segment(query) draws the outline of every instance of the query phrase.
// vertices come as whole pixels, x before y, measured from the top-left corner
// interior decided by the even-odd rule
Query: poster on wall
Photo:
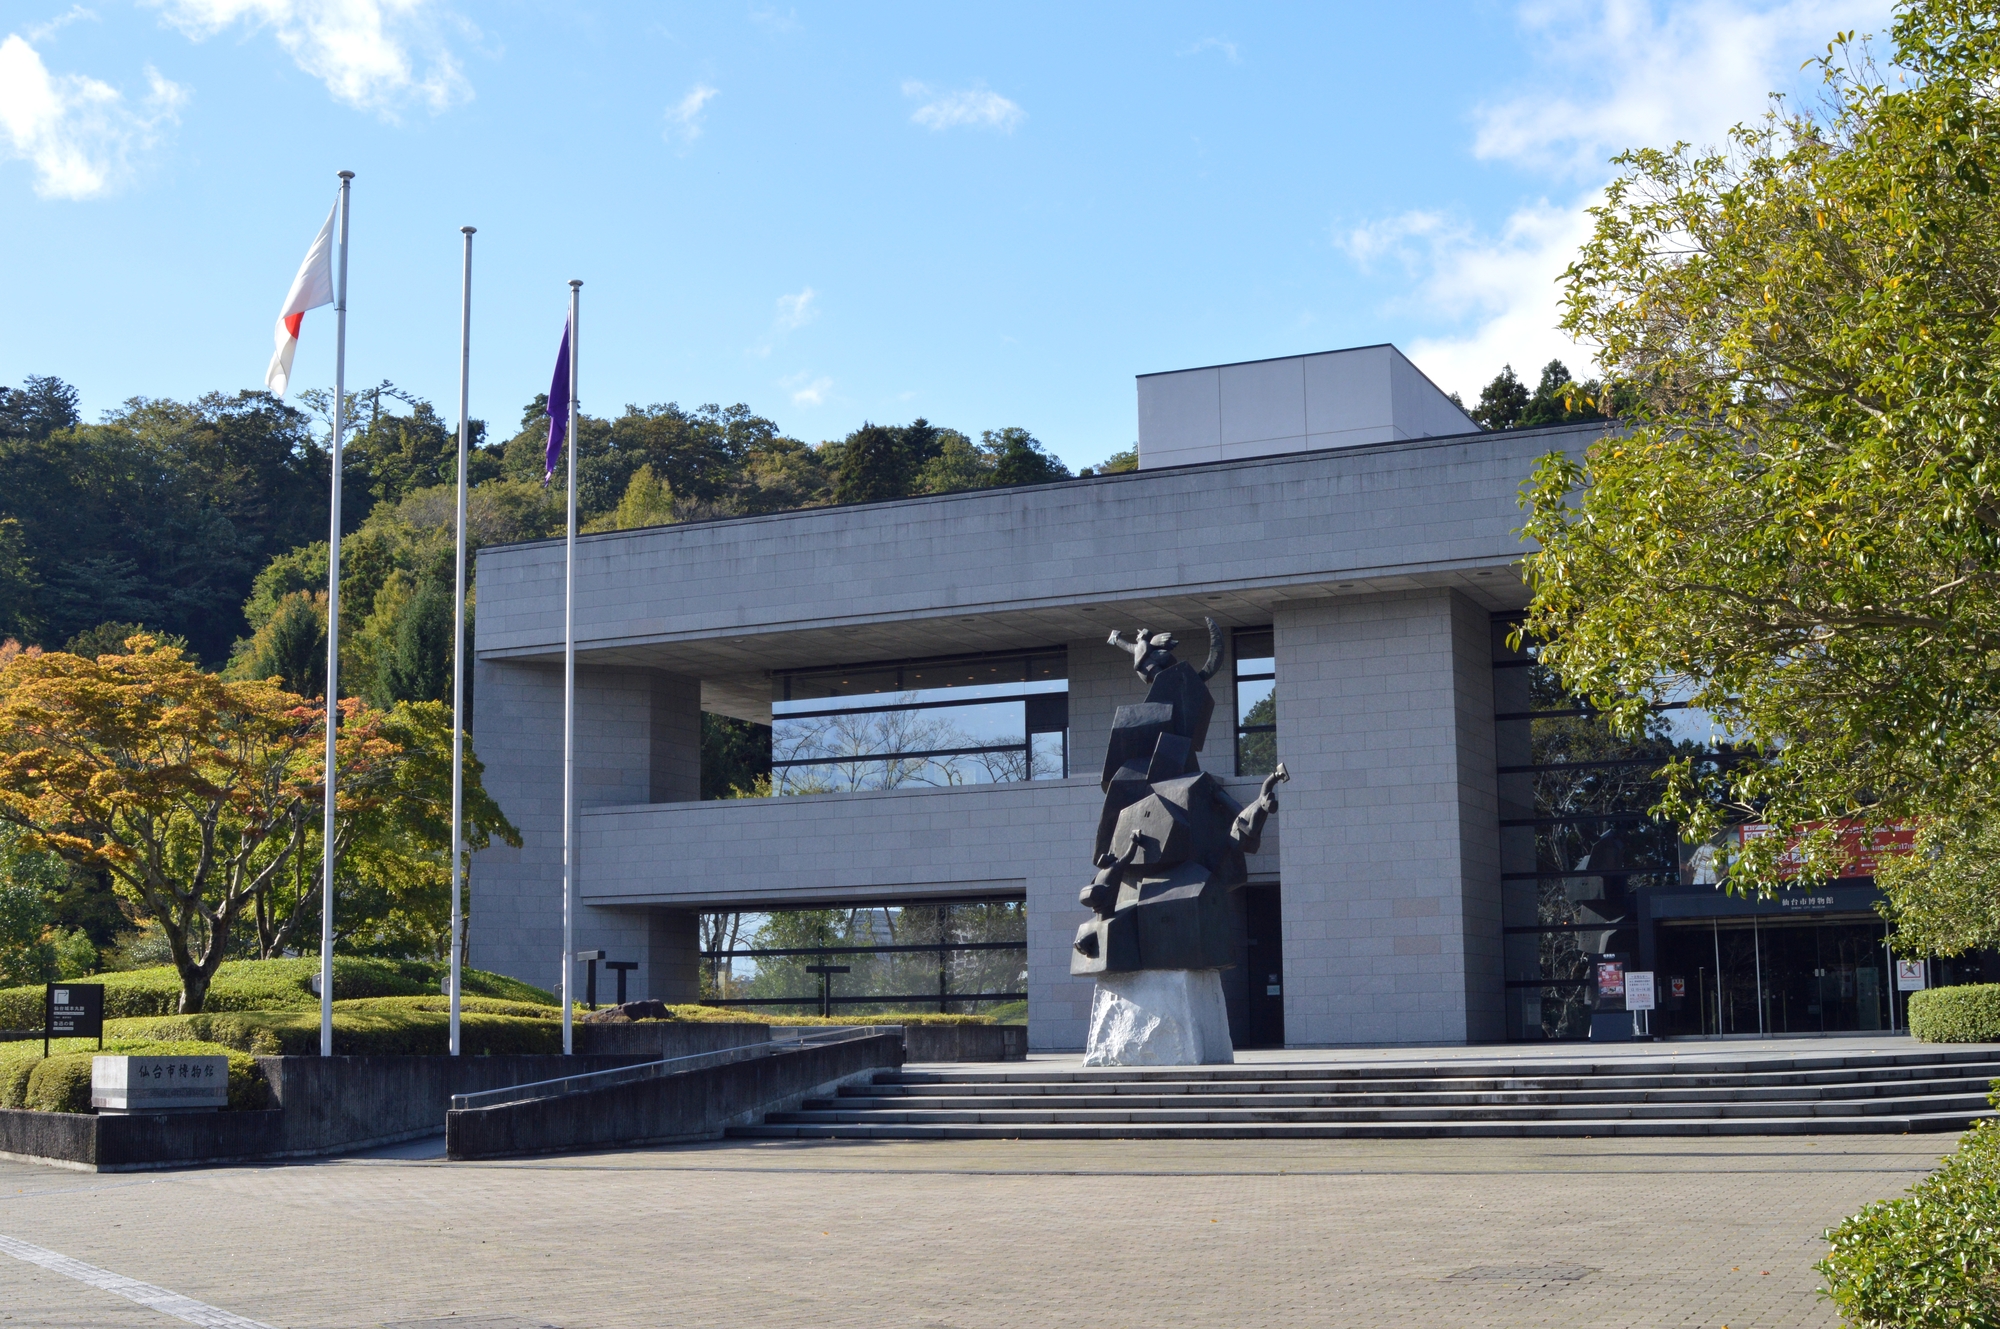
[[[1921,960],[1896,960],[1896,981],[1898,990],[1906,992],[1924,990],[1927,986],[1925,967],[1925,962]]]
[[[1597,987],[1600,1000],[1608,998],[1623,998],[1626,988],[1626,976],[1623,962],[1604,961],[1597,964]]]

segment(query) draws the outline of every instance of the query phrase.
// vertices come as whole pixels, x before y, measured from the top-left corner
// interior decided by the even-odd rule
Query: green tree
[[[1514,427],[1530,400],[1531,393],[1519,380],[1509,363],[1482,389],[1478,403],[1468,413],[1483,429],[1500,430]]]
[[[451,633],[454,592],[451,587],[429,579],[421,584],[396,618],[389,650],[381,657],[376,692],[384,702],[447,700],[451,683]]]
[[[984,447],[994,459],[992,483],[998,487],[1041,483],[1070,478],[1070,473],[1060,460],[1047,454],[1040,443],[1027,430],[1017,427],[1009,427],[996,431],[983,431],[982,438]]]
[[[842,441],[835,490],[836,501],[843,503],[865,503],[905,497],[910,493],[914,478],[899,429],[865,423]]]
[[[1689,699],[1762,754],[1716,773],[1677,761],[1660,807],[1704,839],[1732,818],[1758,818],[1787,832],[1759,839],[1730,868],[1732,889],[1775,888],[1793,871],[1780,858],[1795,847],[1805,881],[1847,869],[1834,822],[1916,823],[1939,849],[1882,874],[1906,937],[1925,935],[1942,951],[1998,941],[1987,924],[1922,929],[1940,905],[1913,885],[1929,879],[1947,894],[1991,890],[1982,877],[1945,880],[1938,873],[1992,835],[2000,776],[2000,354],[2000,220],[1991,191],[2000,174],[2000,111],[1989,91],[2000,70],[2000,34],[1984,11],[1953,3],[1901,3],[1892,24],[1893,70],[1881,73],[1844,37],[1828,49],[1824,110],[1776,105],[1763,123],[1735,130],[1729,150],[1648,149],[1627,153],[1595,216],[1595,233],[1566,274],[1565,330],[1599,348],[1602,371],[1629,396],[1624,428],[1591,446],[1583,459],[1547,458],[1527,489],[1533,599],[1527,626],[1561,679],[1637,733],[1646,702]],[[1992,908],[1971,908],[1957,919],[1992,918]]]
[[[771,726],[703,711],[700,765],[700,796],[703,800],[743,796],[757,788],[760,777],[767,782],[772,768]]]
[[[46,644],[67,639],[104,621],[139,622],[186,639],[201,659],[224,660],[244,625],[239,610],[255,574],[271,557],[323,529],[326,498],[325,454],[313,438],[308,417],[260,393],[210,394],[191,404],[135,398],[94,426],[75,423],[73,407],[30,403],[0,435],[0,515],[18,533],[0,553],[0,605],[10,612],[0,633]]]

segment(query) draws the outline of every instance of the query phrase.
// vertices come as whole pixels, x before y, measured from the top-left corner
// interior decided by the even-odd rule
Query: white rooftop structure
[[[1147,469],[1476,432],[1480,427],[1393,345],[1380,345],[1142,375],[1137,378],[1139,466]]]

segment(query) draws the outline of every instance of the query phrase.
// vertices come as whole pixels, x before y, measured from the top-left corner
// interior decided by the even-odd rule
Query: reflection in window
[[[773,727],[773,793],[783,795],[961,785],[1064,778],[1067,773],[1067,654],[1059,649],[783,672],[774,676]]]
[[[1270,774],[1277,764],[1274,636],[1272,628],[1238,630],[1234,636],[1236,723],[1236,774],[1244,776]]]

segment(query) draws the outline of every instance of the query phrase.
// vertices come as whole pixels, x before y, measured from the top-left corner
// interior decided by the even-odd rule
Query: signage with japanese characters
[[[223,1108],[228,1102],[228,1057],[219,1055],[167,1056],[102,1056],[92,1058],[92,1107],[101,1112],[116,1113]]]
[[[1927,987],[1925,962],[1921,960],[1900,960],[1896,960],[1896,976],[1897,990],[1906,992],[1922,990]]]
[[[1633,971],[1624,975],[1624,992],[1626,1009],[1630,1011],[1652,1011],[1655,1006],[1654,974],[1649,971]]]
[[[102,1039],[104,987],[100,984],[52,983],[47,986],[45,997],[45,1031],[48,1038],[84,1037]]]
[[[1853,877],[1873,877],[1881,860],[1890,855],[1908,852],[1914,838],[1914,831],[1906,827],[1869,828],[1861,825],[1814,822],[1801,824],[1797,830],[1806,834],[1833,827],[1845,866],[1839,875]],[[1776,834],[1777,828],[1768,824],[1750,823],[1737,827],[1738,846],[1746,846],[1752,841]],[[1795,845],[1780,858],[1781,869],[1787,876],[1795,872],[1800,858]],[[1831,902],[1820,903],[1820,897],[1806,895],[1787,907],[1800,908],[1826,907]]]

